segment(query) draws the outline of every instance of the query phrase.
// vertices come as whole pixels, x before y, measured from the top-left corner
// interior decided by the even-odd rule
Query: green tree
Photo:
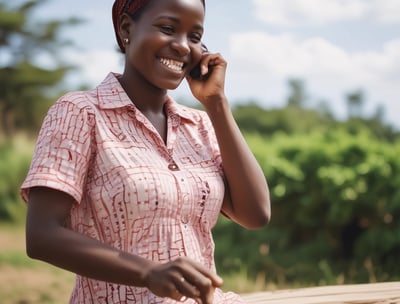
[[[304,83],[302,80],[298,79],[290,79],[288,82],[289,87],[290,91],[289,96],[287,101],[287,105],[300,108],[304,108],[305,104],[307,100],[307,96]]]
[[[309,132],[309,131],[317,129],[326,129],[334,123],[334,119],[332,115],[327,112],[322,112],[318,110],[313,110],[291,105],[289,105],[284,108],[270,109],[261,108],[255,101],[238,105],[233,108],[233,113],[238,124],[241,130],[245,132],[258,133],[264,135],[271,135],[275,132],[283,132],[288,134]]]
[[[346,97],[348,112],[348,117],[351,118],[358,117],[362,117],[362,112],[365,100],[364,93],[362,90],[358,90],[347,94]]]
[[[60,30],[68,25],[74,25],[79,23],[79,19],[55,20],[42,22],[34,20],[33,13],[46,0],[26,1],[18,5],[13,1],[0,0],[0,84],[0,130],[8,138],[18,129],[35,130],[40,124],[43,112],[48,106],[51,99],[50,93],[63,79],[72,67],[57,56],[60,48],[71,45],[68,41],[61,39]],[[46,64],[46,68],[39,64],[39,55]]]

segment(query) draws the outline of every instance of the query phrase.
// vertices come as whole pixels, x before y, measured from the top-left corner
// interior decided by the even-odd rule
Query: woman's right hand
[[[181,302],[187,298],[193,298],[197,303],[204,304],[212,304],[214,295],[215,288],[222,286],[223,280],[217,275],[206,268],[202,265],[185,257],[181,257],[173,261],[149,267],[145,272],[143,278],[145,284],[150,291],[156,295],[162,297],[168,297]]]

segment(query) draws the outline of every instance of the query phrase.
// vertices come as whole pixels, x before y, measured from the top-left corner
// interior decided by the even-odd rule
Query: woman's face
[[[203,33],[204,11],[204,7],[201,0],[165,0],[159,1],[155,0],[149,2],[145,7],[139,19],[131,23],[129,34],[129,43],[126,47],[126,68],[128,72],[144,78],[148,82],[157,87],[163,89],[175,89],[189,72],[201,60],[201,40]]]

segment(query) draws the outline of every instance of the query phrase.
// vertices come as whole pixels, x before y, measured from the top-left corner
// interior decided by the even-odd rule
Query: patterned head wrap
[[[115,0],[115,1],[112,8],[112,15],[114,28],[117,41],[120,48],[123,53],[125,52],[125,47],[121,39],[120,39],[118,31],[119,31],[120,19],[121,15],[125,13],[127,13],[132,16],[133,16],[143,7],[149,2],[152,0]],[[204,6],[205,6],[205,0],[201,0]]]
[[[120,23],[120,18],[122,14],[127,13],[133,16],[144,6],[149,2],[151,1],[149,0],[115,0],[114,5],[113,3],[112,14],[113,22],[116,38],[119,46],[122,52],[125,52],[125,47],[122,41],[119,36],[118,31]]]

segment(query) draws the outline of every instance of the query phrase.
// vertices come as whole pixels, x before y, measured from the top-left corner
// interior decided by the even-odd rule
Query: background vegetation
[[[317,108],[308,108],[306,86],[300,79],[290,79],[288,83],[290,93],[283,108],[264,109],[254,101],[241,101],[233,110],[238,123],[262,167],[269,183],[272,200],[272,221],[268,227],[255,231],[247,231],[222,217],[214,230],[217,266],[226,283],[226,287],[240,292],[285,287],[399,280],[400,226],[400,132],[383,121],[384,109],[380,108],[370,117],[363,116],[364,92],[358,89],[343,95],[348,107],[348,118],[339,121],[329,109],[329,102],[321,103]],[[12,277],[10,269],[16,269],[19,280],[24,272],[31,272],[46,278],[52,272],[58,279],[64,276],[40,263],[30,261],[24,256],[23,229],[25,207],[19,196],[18,189],[25,176],[31,159],[35,137],[47,108],[62,92],[64,78],[73,67],[58,58],[54,49],[69,42],[59,40],[59,31],[66,26],[73,26],[78,20],[51,21],[36,23],[31,17],[32,11],[44,1],[26,1],[18,7],[11,7],[0,0],[0,53],[9,59],[0,62],[0,220],[0,281]],[[30,293],[25,293],[24,303],[50,303],[60,295],[62,287],[69,292],[73,278],[65,273],[65,280],[59,281],[48,280],[47,294],[42,284]],[[37,63],[37,54],[44,55],[51,64],[44,68]],[[12,304],[23,296],[17,291],[7,296]],[[7,292],[0,289],[2,299]]]

